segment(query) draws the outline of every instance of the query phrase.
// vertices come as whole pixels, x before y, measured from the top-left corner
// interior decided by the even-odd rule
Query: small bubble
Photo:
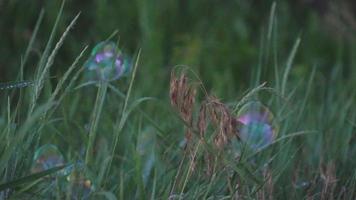
[[[250,102],[243,106],[239,111],[237,120],[242,124],[238,127],[241,140],[247,144],[254,149],[258,149],[267,145],[271,144],[277,136],[277,127],[272,113],[269,109],[258,102]]]
[[[51,144],[46,144],[37,149],[34,156],[33,160],[33,164],[31,170],[32,173],[37,173],[48,170],[52,168],[65,165],[64,159],[62,155],[56,146]],[[63,176],[65,176],[69,174],[71,170],[71,166],[69,166],[65,168],[56,173],[56,175]]]
[[[110,41],[104,41],[106,42],[101,42],[94,47],[91,53],[91,57],[86,61],[85,66],[88,70],[88,73],[91,78],[97,80],[111,81],[116,80],[128,74],[131,68],[131,63],[128,57],[123,55],[122,51],[117,48],[115,43]]]

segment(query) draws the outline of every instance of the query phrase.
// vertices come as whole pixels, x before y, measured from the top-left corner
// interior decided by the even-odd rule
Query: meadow
[[[355,29],[351,19],[344,17],[348,11],[333,5],[322,14],[305,5],[284,1],[173,1],[87,1],[53,1],[33,3],[19,0],[0,2],[0,199],[222,199],[356,199],[356,52]],[[256,105],[269,117],[262,120],[262,134],[270,134],[262,145],[253,145],[246,135],[258,129],[244,129],[245,109],[251,105]],[[118,57],[101,65],[102,56],[113,56]],[[105,72],[107,66],[116,68]],[[328,16],[328,21],[323,21],[323,16]]]

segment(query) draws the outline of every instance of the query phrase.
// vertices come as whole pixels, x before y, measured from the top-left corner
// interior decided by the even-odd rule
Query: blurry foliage
[[[64,18],[60,25],[60,31],[64,30],[68,22],[74,17],[76,13],[81,12],[81,16],[57,57],[53,74],[61,75],[84,45],[92,45],[108,37],[114,30],[118,29],[120,37],[120,46],[131,54],[136,53],[139,47],[143,49],[143,67],[140,72],[144,76],[141,80],[148,83],[141,90],[159,94],[162,88],[157,88],[149,80],[158,79],[164,81],[168,80],[170,68],[176,64],[189,65],[199,72],[206,81],[208,88],[212,87],[212,81],[216,91],[224,92],[224,96],[229,96],[236,93],[236,89],[246,88],[251,77],[252,68],[259,64],[258,58],[261,52],[272,47],[260,47],[266,39],[268,24],[269,12],[272,1],[253,0],[255,1],[229,0],[224,1],[210,0],[180,1],[168,0],[137,1],[123,0],[100,0],[80,1],[68,0],[64,12]],[[294,2],[277,1],[277,37],[273,42],[276,47],[279,61],[285,61],[289,52],[283,50],[290,49],[298,35],[302,37],[301,51],[297,54],[294,77],[305,76],[310,72],[312,65],[316,64],[325,72],[329,72],[336,61],[350,63],[355,52],[350,50],[354,45],[353,38],[336,35],[328,31],[323,20],[330,7],[326,2],[301,0]],[[42,8],[46,11],[45,18],[40,30],[40,34],[32,54],[32,61],[26,68],[27,74],[32,74],[37,59],[45,44],[60,6],[60,1],[38,1],[2,0],[0,4],[0,75],[1,81],[15,80],[21,57],[32,33],[38,14]],[[263,64],[263,76],[273,75],[273,60],[271,52]],[[226,82],[236,85],[238,87],[227,87]],[[345,76],[350,78],[351,74],[345,73]],[[345,72],[352,71],[346,67]]]

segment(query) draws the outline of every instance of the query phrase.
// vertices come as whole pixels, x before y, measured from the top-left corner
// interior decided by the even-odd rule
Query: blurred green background
[[[302,41],[291,76],[295,78],[307,76],[313,65],[317,65],[319,71],[327,75],[331,72],[336,62],[343,63],[342,73],[345,80],[356,76],[355,71],[352,67],[355,62],[355,35],[356,21],[354,16],[356,3],[352,1],[339,1],[335,2],[318,0],[277,1],[277,15],[274,30],[276,35],[272,40],[272,44],[266,44],[269,17],[272,1],[255,0],[251,1],[229,0],[220,1],[212,0],[179,1],[175,0],[153,0],[149,1],[139,0],[134,1],[128,0],[100,0],[80,1],[68,0],[65,7],[63,20],[60,21],[60,32],[63,32],[70,21],[77,13],[82,12],[79,20],[70,34],[56,59],[52,74],[59,76],[65,71],[69,64],[85,45],[92,47],[100,41],[105,39],[117,29],[120,33],[120,47],[130,54],[134,54],[141,47],[143,51],[142,66],[140,70],[141,81],[147,82],[142,89],[158,95],[164,90],[148,80],[168,80],[170,71],[173,66],[180,64],[190,66],[202,76],[209,89],[211,86],[218,94],[223,92],[225,97],[234,97],[238,89],[245,88],[250,84],[254,68],[258,65],[263,65],[262,76],[266,78],[273,74],[273,55],[267,52],[276,51],[276,60],[284,64],[296,38],[301,37]],[[35,47],[31,55],[32,62],[26,66],[26,74],[32,74],[40,53],[44,48],[57,15],[61,1],[42,1],[2,0],[0,4],[0,78],[2,82],[16,79],[22,55],[28,43],[36,21],[41,10],[45,10],[44,20],[40,28],[39,37],[35,42]],[[226,83],[234,86],[230,88]]]

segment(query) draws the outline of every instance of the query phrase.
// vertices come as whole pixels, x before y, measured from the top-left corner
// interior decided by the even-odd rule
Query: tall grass
[[[29,44],[21,61],[20,80],[33,80],[34,86],[1,90],[0,147],[0,199],[190,199],[302,199],[306,198],[327,199],[354,199],[356,195],[356,162],[353,158],[356,153],[355,139],[356,109],[354,79],[344,80],[343,61],[336,59],[333,72],[325,73],[318,64],[302,63],[297,58],[303,47],[304,35],[295,35],[296,41],[289,51],[279,48],[278,33],[282,31],[277,22],[278,4],[272,5],[266,34],[262,32],[260,55],[251,75],[250,86],[243,89],[231,84],[229,78],[207,82],[198,80],[193,83],[203,83],[207,89],[197,96],[198,101],[204,98],[207,93],[214,95],[235,115],[246,102],[258,100],[266,104],[273,113],[278,123],[278,137],[272,144],[257,151],[252,151],[243,143],[234,138],[219,152],[210,144],[213,133],[204,140],[199,139],[190,152],[185,143],[184,134],[187,124],[169,104],[168,93],[168,73],[158,66],[151,69],[151,65],[162,64],[162,58],[154,58],[148,66],[144,61],[154,56],[156,51],[164,51],[158,46],[161,35],[150,28],[155,27],[158,16],[150,14],[155,10],[150,4],[139,2],[141,22],[146,40],[143,50],[138,52],[132,75],[114,82],[99,85],[99,90],[93,85],[80,87],[85,81],[85,69],[81,66],[86,56],[86,47],[77,52],[65,73],[56,80],[51,80],[51,68],[57,66],[56,59],[61,47],[69,45],[65,43],[80,15],[75,16],[56,43],[56,37],[64,9],[62,4],[45,48],[39,60],[34,74],[26,75],[23,72],[44,17],[42,11]],[[67,164],[38,173],[31,172],[35,150],[43,144],[55,144],[63,154]],[[217,71],[202,71],[202,77],[221,77]],[[311,65],[302,76],[296,75],[299,65]],[[59,170],[68,169],[73,173],[69,176],[54,176]],[[231,86],[236,93],[234,97],[221,95]],[[157,98],[145,97],[150,90],[154,93],[165,90],[165,94],[157,94]],[[208,151],[213,159],[209,160],[203,155]],[[280,51],[291,52],[283,58]],[[98,9],[104,9],[105,4],[99,4]],[[90,196],[85,195],[86,190],[90,190]],[[199,110],[198,104],[192,110]],[[350,74],[356,73],[350,68]],[[213,132],[212,127],[207,130]]]

